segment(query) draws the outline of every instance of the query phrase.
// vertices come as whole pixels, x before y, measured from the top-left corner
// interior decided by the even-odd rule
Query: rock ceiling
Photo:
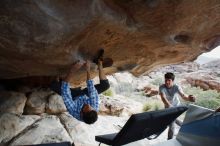
[[[100,48],[104,48],[105,52],[105,57],[109,57],[113,59],[114,63],[112,67],[106,68],[106,72],[110,74],[116,72],[127,70],[138,76],[162,65],[189,61],[193,60],[202,53],[209,51],[220,44],[220,0],[117,0],[30,0],[0,0],[0,79],[8,79],[35,76],[49,76],[64,75],[74,61],[79,60],[92,59]],[[85,75],[82,69],[75,77],[75,81],[83,81]],[[95,69],[95,63],[91,66]]]

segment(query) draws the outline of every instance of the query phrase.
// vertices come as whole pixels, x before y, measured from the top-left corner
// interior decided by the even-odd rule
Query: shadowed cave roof
[[[220,44],[220,1],[216,0],[176,0],[174,1],[166,0],[77,0],[73,1],[69,0],[49,0],[45,1],[39,0],[0,0],[0,79],[10,79],[37,76],[51,76],[64,75],[74,61],[79,60],[93,59],[95,55],[100,48],[104,48],[105,52],[105,57],[111,57],[114,61],[113,66],[105,69],[106,73],[110,74],[121,71],[129,71],[137,76],[142,75],[157,67],[169,64],[184,62],[193,60],[202,53],[209,51]],[[73,81],[80,82],[84,80],[84,71],[83,69],[74,77]],[[97,74],[95,64],[92,64],[93,72],[93,76]]]

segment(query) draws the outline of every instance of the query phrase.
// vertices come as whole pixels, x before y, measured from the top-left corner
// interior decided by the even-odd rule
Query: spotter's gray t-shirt
[[[175,84],[170,88],[168,88],[164,85],[166,84],[164,84],[159,87],[159,91],[160,95],[161,93],[165,95],[168,101],[175,107],[175,106],[179,106],[180,104],[179,95],[184,93],[183,92],[183,91],[181,87]]]

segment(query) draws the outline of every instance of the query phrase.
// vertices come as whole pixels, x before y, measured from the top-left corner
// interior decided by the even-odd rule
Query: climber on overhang
[[[87,81],[87,87],[88,95],[84,94],[82,94],[77,97],[78,98],[74,100],[71,94],[70,86],[69,82],[70,83],[72,76],[74,76],[78,70],[82,67],[83,64],[80,62],[78,62],[72,65],[70,72],[67,75],[62,82],[61,89],[61,95],[68,111],[72,116],[81,121],[83,121],[88,124],[92,124],[93,123],[97,120],[98,116],[97,111],[98,113],[99,107],[99,98],[98,93],[95,87],[94,86],[93,82],[90,77],[90,62],[88,61],[86,61]]]
[[[61,95],[62,95],[65,104],[67,108],[71,115],[79,120],[83,121],[88,124],[92,124],[93,123],[97,120],[98,102],[99,99],[97,95],[105,91],[110,87],[109,82],[103,70],[103,67],[108,67],[112,65],[113,63],[112,59],[108,58],[103,58],[104,51],[105,50],[101,49],[93,60],[93,62],[97,64],[98,65],[100,84],[93,85],[93,81],[90,78],[90,63],[88,60],[84,63],[79,61],[74,64],[73,65],[70,71],[67,75],[62,82],[53,82],[51,86],[51,89]],[[69,84],[71,78],[77,70],[83,66],[83,63],[86,67],[87,75],[87,88],[86,88],[82,90],[79,86],[79,88],[74,88],[70,89]]]
[[[114,61],[110,58],[104,58],[104,50],[102,49],[100,49],[97,54],[95,58],[94,56],[93,63],[97,64],[98,68],[100,83],[95,85],[95,87],[99,94],[105,91],[110,87],[108,79],[107,79],[105,74],[103,70],[103,68],[112,66],[113,62]],[[74,99],[74,100],[80,95],[87,95],[88,97],[88,92],[87,88],[86,88],[82,90],[81,87],[77,87],[79,88],[71,88],[71,94]],[[61,95],[61,83],[60,78],[57,78],[57,80],[53,81],[50,87],[51,89],[60,95]]]

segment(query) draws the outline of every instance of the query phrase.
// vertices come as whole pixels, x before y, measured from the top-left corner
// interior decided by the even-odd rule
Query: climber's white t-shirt
[[[180,104],[179,95],[184,93],[183,92],[183,91],[181,87],[175,84],[170,88],[168,88],[164,85],[166,84],[164,84],[159,87],[159,91],[160,95],[161,93],[165,95],[168,101],[175,107],[175,106],[179,106]]]

